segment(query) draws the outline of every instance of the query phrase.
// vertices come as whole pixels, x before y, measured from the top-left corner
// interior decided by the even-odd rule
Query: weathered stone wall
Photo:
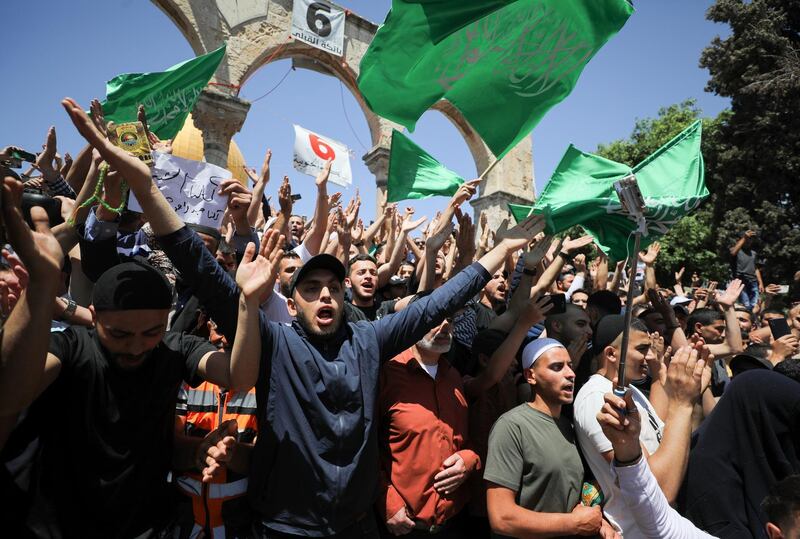
[[[225,165],[230,138],[241,129],[250,106],[248,102],[237,97],[239,88],[262,66],[269,62],[285,58],[309,58],[342,81],[355,97],[367,119],[373,146],[362,158],[376,178],[378,212],[383,210],[392,129],[400,126],[376,115],[367,107],[356,86],[359,64],[377,29],[377,25],[348,11],[345,26],[344,57],[335,56],[289,38],[293,0],[152,0],[178,27],[198,55],[211,51],[227,41],[227,54],[217,71],[209,89],[204,90],[195,108],[194,117],[196,126],[203,131],[206,161]],[[482,184],[478,198],[472,201],[477,216],[481,210],[487,211],[490,227],[494,230],[507,215],[506,202],[529,203],[534,199],[531,138],[526,138],[502,159]],[[445,100],[433,106],[453,122],[466,141],[475,161],[477,175],[484,171],[495,158],[458,111]]]

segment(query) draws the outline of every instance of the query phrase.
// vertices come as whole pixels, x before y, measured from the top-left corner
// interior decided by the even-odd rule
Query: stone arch
[[[358,102],[366,118],[373,146],[362,158],[376,178],[378,211],[383,211],[392,129],[402,127],[370,111],[358,89],[356,83],[360,62],[379,26],[346,9],[344,56],[340,58],[291,39],[289,35],[293,0],[152,0],[178,27],[196,54],[203,54],[218,47],[227,40],[227,54],[209,86],[200,96],[194,110],[195,125],[203,131],[205,160],[218,164],[226,162],[230,138],[242,128],[250,103],[238,97],[238,90],[256,70],[273,61],[288,58],[311,59],[344,84]],[[479,197],[471,202],[476,212],[488,210],[489,225],[495,228],[506,214],[506,202],[531,202],[533,195],[532,145],[529,137],[508,153],[482,184]],[[483,171],[494,159],[490,151],[461,114],[449,102],[441,101],[432,107],[444,114],[465,138],[478,170]]]

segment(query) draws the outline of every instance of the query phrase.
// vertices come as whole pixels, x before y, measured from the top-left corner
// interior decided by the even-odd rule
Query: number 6
[[[327,5],[320,2],[314,2],[308,6],[306,22],[309,28],[318,35],[322,37],[327,37],[331,32],[331,21],[327,16],[319,12],[323,11],[330,14],[331,8]],[[317,23],[321,23],[321,28],[318,28]]]

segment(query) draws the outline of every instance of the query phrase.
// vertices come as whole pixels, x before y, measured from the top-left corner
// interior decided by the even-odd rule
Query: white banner
[[[219,228],[227,205],[227,197],[218,194],[219,186],[222,181],[233,176],[228,170],[208,163],[189,160],[159,152],[153,152],[154,165],[152,171],[154,181],[180,218],[186,223],[196,224]],[[131,211],[142,212],[141,206],[131,192],[128,207]]]
[[[346,188],[353,182],[348,149],[345,145],[307,130],[294,124],[295,133],[294,156],[293,160],[294,168],[300,172],[313,176],[317,175],[323,168],[326,161],[333,159],[329,181]]]
[[[304,0],[294,0],[292,16],[291,36],[312,46],[339,56],[343,56],[343,52],[345,21],[345,11],[324,1]]]

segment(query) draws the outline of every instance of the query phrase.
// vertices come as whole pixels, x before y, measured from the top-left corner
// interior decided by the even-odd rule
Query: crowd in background
[[[759,263],[757,234],[747,229],[730,249],[731,279],[717,283],[679,267],[673,282],[656,282],[659,243],[652,243],[633,260],[634,279],[628,279],[626,261],[609,261],[590,237],[547,237],[541,215],[491,230],[483,213],[473,222],[464,205],[479,189],[479,181],[464,183],[430,220],[396,204],[383,204],[372,222],[360,213],[361,199],[328,192],[329,163],[317,178],[314,215],[294,214],[292,186],[285,176],[270,201],[270,151],[260,171],[247,169],[252,186],[230,178],[218,186],[228,206],[221,228],[185,224],[154,184],[149,167],[110,141],[101,105],[93,101],[91,118],[73,100],[62,103],[87,144],[74,158],[60,157],[53,128],[28,171],[18,170],[13,146],[2,149],[2,216],[6,241],[0,273],[0,309],[3,319],[0,359],[0,428],[4,522],[12,537],[564,537],[798,537],[800,502],[800,270],[791,283],[771,283]],[[171,144],[147,132],[153,151],[171,153]],[[620,358],[625,355],[625,393],[617,393]],[[134,194],[144,213],[124,209],[128,193]],[[623,342],[627,309],[632,315],[627,343]]]

